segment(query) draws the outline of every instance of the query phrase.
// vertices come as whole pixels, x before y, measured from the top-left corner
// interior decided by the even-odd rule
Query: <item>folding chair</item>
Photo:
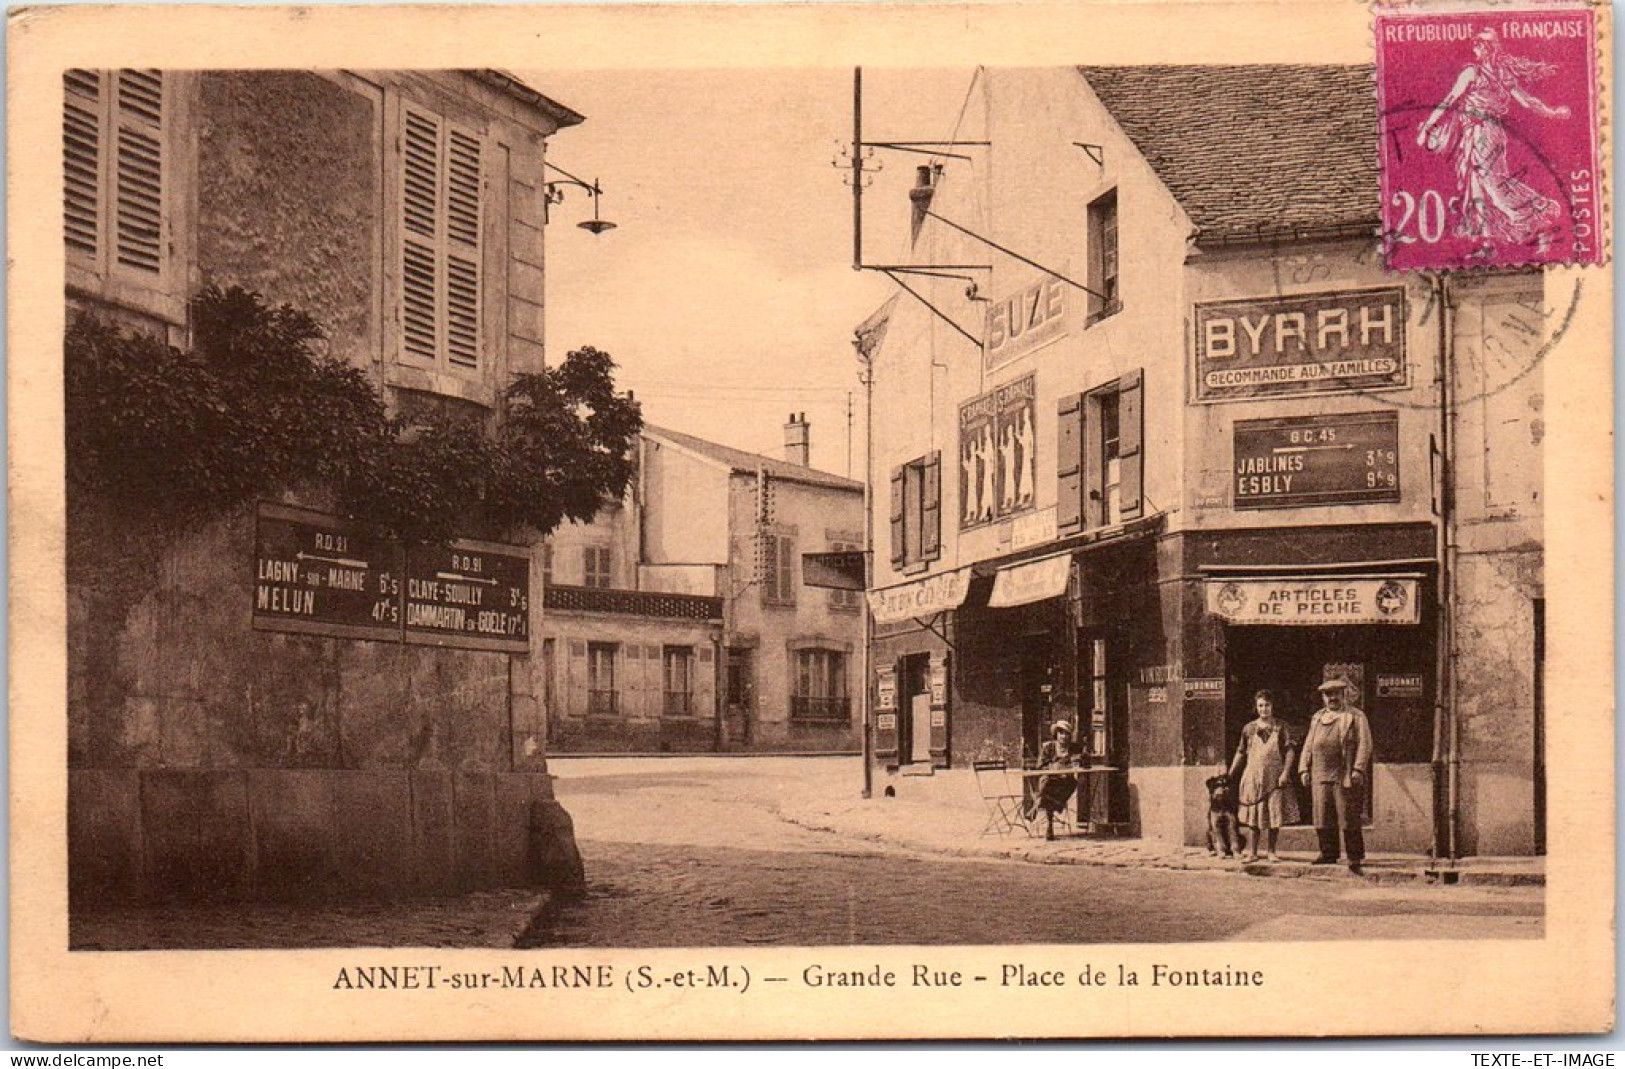
[[[987,808],[988,818],[981,833],[997,832],[1003,834],[1019,826],[1026,828],[1021,816],[1022,796],[1020,790],[1012,788],[1007,773],[1007,763],[1002,760],[973,761],[973,769],[979,793]]]

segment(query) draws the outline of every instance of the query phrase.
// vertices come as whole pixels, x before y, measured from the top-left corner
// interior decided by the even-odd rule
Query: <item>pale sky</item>
[[[588,117],[549,140],[548,161],[604,189],[600,213],[618,227],[595,237],[575,225],[592,214],[587,194],[571,187],[553,213],[547,236],[547,343],[550,362],[588,343],[611,353],[620,366],[619,381],[636,392],[648,422],[775,457],[783,454],[783,425],[790,411],[805,412],[811,425],[812,466],[846,475],[848,393],[853,408],[852,476],[863,478],[863,396],[851,341],[853,329],[894,291],[886,276],[852,270],[851,191],[831,162],[852,136],[852,70],[518,72],[535,89]],[[864,71],[865,140],[947,139],[974,71],[924,72]],[[922,156],[880,151],[883,169],[865,195],[865,260],[896,262],[905,255],[909,210],[906,192]]]

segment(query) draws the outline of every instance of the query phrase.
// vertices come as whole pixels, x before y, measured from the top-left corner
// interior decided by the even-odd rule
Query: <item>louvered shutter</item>
[[[779,586],[776,599],[787,604],[793,604],[795,600],[797,581],[794,539],[782,536],[777,539],[778,562],[776,567]]]
[[[431,364],[437,360],[439,294],[441,290],[439,273],[441,165],[440,161],[441,123],[436,117],[408,109],[403,111],[401,148],[402,162],[402,293],[401,320],[403,353],[408,356]]]
[[[899,568],[905,563],[906,553],[904,521],[904,475],[902,467],[895,467],[891,475],[890,514],[890,559],[894,568]]]
[[[1057,423],[1058,458],[1057,463],[1057,526],[1060,534],[1077,533],[1083,527],[1083,445],[1084,399],[1080,392],[1061,398],[1058,404]]]
[[[119,265],[155,275],[161,271],[163,247],[163,174],[162,129],[164,102],[163,74],[155,70],[122,70],[117,73],[116,220],[115,256]]]
[[[100,235],[102,203],[101,192],[102,99],[101,76],[96,71],[70,70],[64,73],[64,225],[66,246],[69,251],[95,257],[102,247]]]
[[[565,714],[577,717],[585,715],[588,708],[588,667],[587,663],[588,651],[585,641],[569,640],[568,645],[568,656],[566,661],[565,684]]]
[[[1119,389],[1119,401],[1120,513],[1124,519],[1142,516],[1144,499],[1143,486],[1144,462],[1143,439],[1143,372],[1137,368],[1121,378]]]
[[[923,468],[923,483],[921,499],[921,532],[922,558],[928,560],[937,560],[941,555],[941,451],[932,451],[926,459]]]
[[[447,355],[451,363],[469,369],[479,365],[481,288],[481,187],[483,179],[480,140],[467,132],[453,128],[448,131],[446,146],[447,173],[446,318]]]

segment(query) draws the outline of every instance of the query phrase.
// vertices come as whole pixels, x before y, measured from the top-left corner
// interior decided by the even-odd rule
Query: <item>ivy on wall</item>
[[[69,509],[88,497],[115,514],[170,526],[218,517],[257,499],[311,486],[325,488],[339,511],[389,530],[405,540],[432,542],[526,528],[545,535],[565,519],[590,520],[599,509],[620,499],[634,473],[633,446],[643,423],[636,401],[614,390],[612,358],[591,347],[572,352],[555,368],[513,377],[495,414],[472,417],[436,407],[392,414],[364,371],[321,353],[322,331],[308,315],[288,305],[270,306],[257,294],[238,288],[209,287],[191,301],[192,345],[185,351],[83,313],[71,319],[65,341],[65,389]]]

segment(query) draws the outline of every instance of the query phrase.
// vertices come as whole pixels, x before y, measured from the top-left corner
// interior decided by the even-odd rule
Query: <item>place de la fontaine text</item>
[[[1076,964],[1006,962],[989,969],[970,969],[929,963],[889,964],[812,963],[796,969],[776,968],[755,973],[742,963],[709,963],[676,967],[646,964],[502,965],[485,969],[455,968],[438,964],[406,965],[352,965],[340,967],[330,987],[342,991],[424,991],[624,989],[630,991],[693,989],[748,991],[754,983],[794,985],[804,989],[1006,988],[1027,989],[1134,987],[1163,988],[1246,988],[1266,985],[1265,970],[1230,967],[1195,967],[1153,963],[1143,966],[1118,963],[1097,964],[1086,961]]]

